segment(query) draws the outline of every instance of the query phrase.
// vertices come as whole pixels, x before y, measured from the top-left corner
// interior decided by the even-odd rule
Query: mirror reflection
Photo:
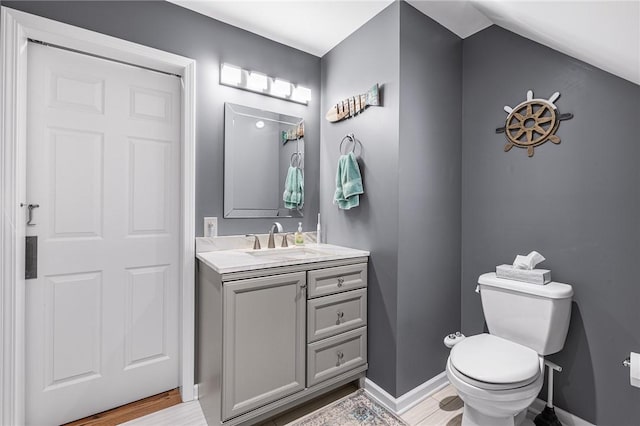
[[[224,218],[238,218],[301,217],[304,205],[304,122],[301,118],[225,102],[224,177]]]

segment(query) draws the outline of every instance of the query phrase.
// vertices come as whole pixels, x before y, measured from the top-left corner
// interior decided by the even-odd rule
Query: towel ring
[[[346,139],[353,143],[353,146],[351,150],[352,153],[355,153],[356,146],[357,144],[356,139],[353,133],[350,133],[343,137],[343,138],[340,143],[339,150],[340,154],[342,154],[343,143],[344,143]],[[345,154],[349,152],[348,150]]]
[[[294,167],[300,168],[302,160],[302,154],[297,152],[295,152],[291,155],[290,164],[293,168]]]

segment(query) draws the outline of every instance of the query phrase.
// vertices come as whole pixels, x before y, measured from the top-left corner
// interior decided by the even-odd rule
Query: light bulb
[[[311,90],[308,88],[301,86],[296,86],[293,91],[291,98],[297,101],[301,102],[306,103],[310,100],[311,100]]]
[[[247,81],[247,87],[251,90],[262,92],[267,88],[267,76],[264,74],[256,72],[250,72]]]
[[[221,71],[221,82],[225,84],[232,85],[237,85],[241,83],[242,79],[242,72],[241,68],[228,64],[223,64]]]
[[[281,97],[285,97],[290,96],[291,92],[291,83],[285,80],[282,80],[275,78],[271,87],[271,93],[275,96]]]

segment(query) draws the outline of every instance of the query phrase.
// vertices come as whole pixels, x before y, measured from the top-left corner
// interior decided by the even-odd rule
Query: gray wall
[[[400,132],[398,177],[399,181],[398,309],[397,386],[396,395],[401,395],[440,373],[444,370],[449,351],[442,343],[443,335],[460,330],[460,284],[461,158],[462,42],[460,38],[403,1],[400,8],[400,95],[399,126]]]
[[[318,209],[320,143],[319,139],[320,101],[320,59],[311,55],[163,1],[3,1],[2,5],[181,55],[197,60],[196,199],[196,235],[201,236],[203,231],[202,220],[204,216],[219,216],[219,233],[224,235],[251,232],[266,232],[273,219],[223,219],[223,152],[224,102],[226,101],[304,118],[307,144],[305,200],[303,225],[305,230],[315,229]],[[221,62],[227,62],[249,69],[253,69],[309,87],[312,91],[312,101],[305,106],[219,85],[219,68]],[[295,231],[299,219],[279,219],[288,231]]]
[[[383,86],[383,107],[371,107],[355,118],[338,123],[322,121],[321,184],[321,210],[328,242],[371,250],[369,292],[369,378],[394,396],[400,396],[443,371],[448,353],[441,340],[445,334],[460,328],[460,257],[461,75],[462,45],[460,39],[404,2],[395,2],[322,58],[323,112],[339,101],[366,89],[376,81]],[[331,202],[335,188],[335,175],[340,139],[351,131],[363,144],[360,162],[365,188],[360,207],[350,211],[339,211]]]
[[[511,262],[516,255],[538,250],[549,259],[543,265],[552,270],[552,280],[573,284],[575,294],[569,335],[564,350],[550,358],[564,367],[564,371],[556,376],[554,404],[597,425],[632,425],[640,419],[640,389],[629,386],[629,370],[619,364],[632,351],[640,351],[640,291],[636,267],[640,253],[640,166],[640,149],[637,127],[640,117],[640,87],[495,26],[466,39],[463,44],[463,92],[462,327],[466,335],[482,332],[484,326],[480,300],[474,291],[478,275],[494,269],[497,264]],[[494,132],[505,120],[504,105],[514,105],[525,99],[528,88],[537,96],[547,98],[557,90],[562,96],[556,103],[560,111],[573,113],[576,117],[561,124],[557,134],[563,140],[559,146],[548,143],[536,149],[534,158],[528,158],[525,150],[515,148],[504,154],[505,137]]]
[[[398,217],[399,203],[398,195],[399,71],[399,3],[393,3],[324,56],[321,61],[322,73],[322,115],[336,103],[348,97],[364,92],[376,82],[382,86],[383,107],[370,107],[357,117],[337,123],[330,123],[322,119],[320,190],[320,201],[324,233],[328,242],[371,251],[369,273],[368,308],[369,332],[368,336],[369,378],[392,394],[396,392],[396,348]],[[340,141],[346,134],[353,132],[362,143],[362,153],[357,149],[365,191],[359,207],[346,211],[339,210],[332,202],[335,189],[335,177]]]

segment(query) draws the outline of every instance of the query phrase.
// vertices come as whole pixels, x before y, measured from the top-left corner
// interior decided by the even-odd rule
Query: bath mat
[[[314,412],[291,423],[290,426],[355,426],[359,425],[382,426],[409,426],[404,421],[374,401],[361,389]]]

